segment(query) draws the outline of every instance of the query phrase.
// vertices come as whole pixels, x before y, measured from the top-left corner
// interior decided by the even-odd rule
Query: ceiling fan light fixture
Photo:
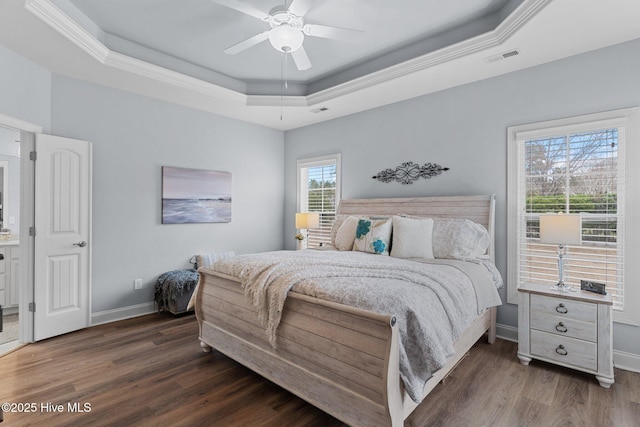
[[[288,24],[283,24],[272,29],[269,33],[269,40],[272,46],[277,50],[283,52],[293,52],[297,50],[303,45],[304,35],[300,30],[293,27]]]

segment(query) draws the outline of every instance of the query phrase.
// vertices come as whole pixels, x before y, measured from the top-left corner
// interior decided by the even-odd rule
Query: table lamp
[[[566,253],[566,245],[581,245],[582,230],[581,217],[579,214],[563,214],[562,212],[557,214],[546,214],[540,215],[540,243],[557,244],[559,281],[552,289],[564,292],[568,292],[572,289],[564,283],[564,257]]]
[[[295,227],[302,232],[297,236],[302,236],[302,239],[298,239],[298,243],[299,249],[307,248],[308,232],[309,229],[318,228],[320,220],[319,213],[307,212],[303,212],[301,213],[296,213],[295,218]],[[303,235],[302,230],[306,230]]]

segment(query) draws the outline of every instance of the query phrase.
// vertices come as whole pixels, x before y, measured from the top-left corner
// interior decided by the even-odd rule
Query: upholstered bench
[[[210,266],[217,261],[222,259],[229,258],[236,254],[232,251],[195,255],[189,261],[195,265],[194,269],[175,270],[166,272],[160,275],[157,280],[155,286],[155,301],[159,311],[167,311],[175,315],[187,312],[187,308],[192,295],[199,279],[198,268],[206,266]]]
[[[187,312],[187,306],[192,294],[196,287],[199,276],[197,270],[193,269],[186,269],[184,270],[175,270],[163,273],[158,278],[155,285],[155,301],[159,311],[168,311],[175,315]]]

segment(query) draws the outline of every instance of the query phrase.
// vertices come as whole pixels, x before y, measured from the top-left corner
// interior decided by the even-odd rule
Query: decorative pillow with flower
[[[380,219],[360,218],[357,225],[355,238],[353,248],[354,251],[358,251],[378,254],[389,255],[389,248],[391,236],[392,222],[390,218],[386,219]]]

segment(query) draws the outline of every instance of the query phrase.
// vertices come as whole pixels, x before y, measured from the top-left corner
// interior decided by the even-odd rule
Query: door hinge
[[[29,155],[29,159],[33,161],[35,161],[37,158],[37,152],[35,151],[31,151]]]
[[[35,226],[31,226],[30,228],[29,226],[29,236],[34,237],[36,234]]]
[[[35,312],[36,310],[36,303],[34,302],[30,302],[28,306],[29,313],[30,312]]]

